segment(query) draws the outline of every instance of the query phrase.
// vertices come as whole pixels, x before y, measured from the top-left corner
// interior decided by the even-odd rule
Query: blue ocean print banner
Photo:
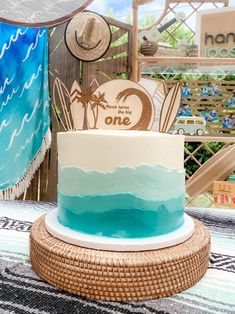
[[[50,123],[49,108],[48,63],[48,32],[47,28],[34,28],[18,27],[0,22],[0,199],[9,199],[17,197],[27,188],[34,173],[44,158],[46,149],[50,146],[50,134],[49,127]]]

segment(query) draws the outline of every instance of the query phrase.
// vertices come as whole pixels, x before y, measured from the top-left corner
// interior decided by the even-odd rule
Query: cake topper
[[[61,80],[57,77],[54,82],[52,93],[52,106],[57,122],[63,131],[98,129],[147,130],[153,130],[168,133],[178,113],[181,103],[181,89],[179,83],[168,88],[163,79],[160,84],[162,91],[158,90],[155,96],[148,93],[148,84],[143,84],[142,80],[141,85],[133,81],[117,79],[107,82],[100,86],[95,79],[89,86],[84,87],[79,85],[77,81],[74,82],[70,91]],[[157,104],[155,103],[157,96]]]
[[[180,84],[178,81],[170,90],[167,95],[163,103],[163,104],[160,116],[160,122],[159,131],[165,133],[169,132],[170,129],[179,111],[181,103],[181,89]]]
[[[94,91],[91,86],[84,88],[79,86],[77,82],[73,84],[70,95],[71,107],[71,112],[75,129],[79,130],[90,129],[112,129],[135,130],[150,130],[154,120],[154,107],[152,99],[146,90],[140,84],[127,80],[112,80],[102,85]]]

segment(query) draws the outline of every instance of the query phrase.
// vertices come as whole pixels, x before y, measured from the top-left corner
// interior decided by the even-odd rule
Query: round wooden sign
[[[94,92],[93,103],[88,110],[88,121],[90,128],[96,129],[112,129],[135,130],[150,130],[154,120],[154,105],[151,97],[146,90],[146,89],[137,83],[127,80],[112,80],[102,85]]]
[[[65,0],[67,1],[56,0],[52,1],[44,0],[39,1],[35,0],[19,0],[15,1],[9,0],[0,0],[0,21],[16,25],[41,26],[50,26],[59,24],[69,19],[74,15],[79,12],[84,10],[93,0]]]

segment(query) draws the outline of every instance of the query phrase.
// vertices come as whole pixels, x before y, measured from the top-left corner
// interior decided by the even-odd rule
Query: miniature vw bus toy
[[[176,121],[173,126],[172,131],[173,134],[177,134],[184,135],[184,134],[197,135],[202,136],[202,135],[207,133],[206,126],[206,122],[205,118],[201,117],[193,116],[189,117],[185,116],[181,116],[176,118]]]

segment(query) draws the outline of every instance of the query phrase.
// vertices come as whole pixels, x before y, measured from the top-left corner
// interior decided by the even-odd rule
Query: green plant
[[[216,153],[224,147],[225,143],[219,142],[210,142],[206,144],[209,149],[208,149],[204,146],[199,149],[198,148],[201,144],[201,142],[186,142],[185,144],[185,148],[191,153],[192,153],[196,150],[197,150],[193,155],[198,161],[201,164],[203,164],[212,157],[212,152],[211,154],[210,150]],[[200,167],[200,165],[196,163],[194,159],[190,158],[185,164],[185,168],[186,172],[189,176],[192,176]],[[187,152],[185,153],[185,160],[188,156]]]
[[[178,22],[174,24],[167,29],[167,31],[164,31],[163,34],[161,41],[164,42],[168,43],[175,49],[179,48],[178,47],[178,40],[183,40],[181,39],[188,41],[189,44],[191,40],[192,42],[192,31],[188,29],[185,25],[181,25],[181,21],[178,21]]]

